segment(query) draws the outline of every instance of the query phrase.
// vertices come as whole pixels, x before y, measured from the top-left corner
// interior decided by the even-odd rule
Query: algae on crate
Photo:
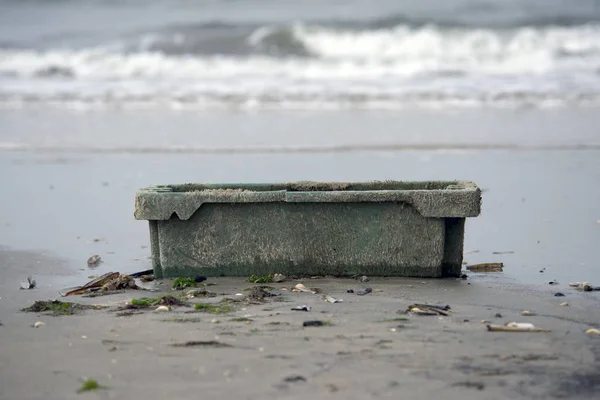
[[[341,276],[348,275],[429,277],[460,276],[462,261],[465,218],[480,215],[481,191],[474,183],[461,181],[404,182],[385,181],[381,182],[301,182],[262,184],[192,184],[151,186],[137,191],[135,202],[135,219],[149,221],[153,266],[156,277],[231,276],[251,276],[257,284],[266,281],[276,273],[290,276],[327,275]]]

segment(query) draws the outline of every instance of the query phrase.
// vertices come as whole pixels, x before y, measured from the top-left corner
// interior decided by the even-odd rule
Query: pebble
[[[495,318],[502,318],[502,314],[498,313],[496,313],[495,316]]]
[[[558,292],[553,295],[556,297],[565,297],[565,295],[563,293],[559,292]]]

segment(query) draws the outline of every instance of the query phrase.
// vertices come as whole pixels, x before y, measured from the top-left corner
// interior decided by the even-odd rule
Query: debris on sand
[[[101,262],[102,264],[102,260],[100,255],[92,255],[87,261],[88,267],[92,268],[97,267]]]
[[[600,330],[592,328],[587,330],[586,329],[586,334],[595,335],[600,335]]]
[[[600,287],[596,287],[594,286],[589,282],[572,282],[568,284],[568,285],[575,288],[579,291],[585,291],[583,292],[592,291],[600,291]]]
[[[173,347],[209,347],[222,348],[233,347],[232,345],[218,341],[214,340],[209,340],[211,341],[188,341],[180,343],[176,343],[170,345]]]
[[[284,377],[284,382],[291,383],[302,382],[306,382],[307,380],[306,378],[300,375],[292,375],[294,376],[289,376],[285,378]]]
[[[451,312],[451,307],[448,305],[439,306],[441,305],[419,304],[413,304],[408,306],[407,310],[404,312],[407,314],[411,314],[423,316],[431,315],[435,315],[448,316],[448,312]]]
[[[343,299],[337,299],[332,296],[328,295],[324,295],[323,298],[326,301],[330,303],[336,303],[343,302]]]
[[[154,275],[143,275],[138,278],[143,282],[151,282],[155,280],[155,279]]]
[[[102,389],[106,389],[106,387],[99,385],[97,381],[93,379],[88,379],[83,382],[81,386],[78,390],[77,392],[80,393],[97,390]]]
[[[472,272],[503,272],[503,263],[484,263],[480,264],[476,264],[472,265],[466,267],[466,269]]]
[[[311,307],[307,305],[301,305],[303,306],[299,306],[291,308],[291,310],[296,311],[303,311],[307,312],[311,310]]]
[[[121,274],[118,272],[109,272],[97,278],[92,280],[84,285],[60,294],[65,297],[67,296],[87,294],[97,292],[112,292],[123,289],[140,289],[136,284],[134,279],[130,275]]]
[[[165,306],[183,306],[187,304],[184,301],[175,297],[171,295],[166,295],[161,297],[155,298],[144,297],[131,299],[128,308],[147,308],[160,305]]]
[[[192,290],[188,290],[185,294],[187,298],[192,299],[190,298],[203,297],[215,297],[218,295],[205,289],[190,289]]]
[[[532,316],[536,315],[532,312],[528,310],[525,310],[521,312],[520,315],[525,316]]]
[[[105,308],[108,306],[94,305],[86,305],[77,303],[61,302],[63,301],[54,300],[52,301],[36,301],[32,306],[22,309],[22,311],[27,312],[43,312],[52,311],[54,316],[63,315],[72,315],[78,311],[90,309],[100,309]]]
[[[280,294],[271,293],[269,290],[274,288],[270,287],[271,286],[261,286],[256,286],[249,288],[243,290],[248,291],[247,300],[255,300],[263,302],[265,298],[276,297]]]
[[[31,278],[33,277],[29,276],[27,279],[21,282],[20,287],[21,290],[27,290],[34,289],[36,286],[36,281]]]
[[[310,321],[304,321],[303,323],[303,327],[319,327],[323,326],[332,325],[332,322],[330,321],[312,320],[308,320]]]
[[[368,287],[363,290],[360,290],[354,293],[359,296],[364,296],[364,295],[372,293],[372,288],[371,288]]]
[[[303,284],[299,283],[300,284],[295,285],[293,289],[291,290],[294,292],[306,292],[314,294],[318,292],[315,291],[310,289]]]
[[[257,283],[262,284],[274,282],[274,275],[272,274],[267,274],[269,275],[260,276],[256,275],[252,275],[246,280],[250,283]]]
[[[185,323],[195,323],[200,322],[203,320],[201,318],[195,317],[173,317],[175,318],[170,318],[162,320],[165,322]]]
[[[205,311],[210,313],[219,314],[228,313],[233,311],[231,304],[229,302],[225,302],[221,302],[216,304],[203,303],[199,303],[195,304],[195,310],[201,311]]]
[[[277,273],[273,275],[272,281],[276,283],[280,283],[285,281],[287,278],[286,276],[282,274]]]
[[[360,279],[360,281],[364,283],[369,281],[370,280],[368,276],[362,276]]]
[[[181,277],[181,278],[174,279],[172,287],[175,290],[182,290],[186,288],[191,288],[196,287],[196,282],[194,278],[188,277]]]
[[[510,322],[505,325],[487,325],[488,331],[495,332],[551,332],[551,330],[540,329],[535,327],[532,323],[524,323]]]
[[[484,390],[485,386],[485,384],[481,382],[477,382],[467,381],[465,382],[458,382],[453,384],[452,386],[457,387],[462,387],[474,389],[479,390]]]

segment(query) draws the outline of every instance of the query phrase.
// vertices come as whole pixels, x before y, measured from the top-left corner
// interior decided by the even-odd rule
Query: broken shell
[[[596,335],[600,335],[600,330],[596,329],[588,329],[586,332],[586,334]]]
[[[592,285],[588,282],[584,282],[579,285],[578,285],[576,289],[580,291],[592,291],[593,289]]]
[[[303,306],[298,306],[291,309],[291,310],[296,311],[305,311],[307,312],[311,310],[311,307],[306,305],[301,305]]]
[[[566,307],[570,305],[568,302],[562,302],[564,303],[560,303],[560,306]]]
[[[530,329],[534,329],[536,327],[531,323],[524,323],[510,322],[505,325],[506,326],[512,328]]]
[[[286,280],[286,276],[282,274],[277,273],[273,275],[273,282],[280,283],[280,282],[284,282]]]
[[[324,300],[329,301],[327,302],[334,303],[343,302],[343,299],[337,299],[329,295],[325,295],[324,297],[323,295]]]
[[[46,325],[44,324],[46,323],[39,321],[38,321],[33,324],[34,329],[35,328],[38,328]]]
[[[87,263],[89,267],[95,267],[103,261],[99,255],[93,255],[88,259]]]
[[[536,328],[533,324],[529,323],[523,323],[511,322],[504,325],[486,325],[488,331],[497,332],[550,332],[550,330]]]
[[[156,312],[166,312],[170,311],[170,308],[167,306],[162,305],[158,307],[157,307],[155,311]]]
[[[30,275],[27,279],[27,280],[22,281],[20,285],[21,287],[21,289],[26,290],[32,289],[36,287],[36,281],[31,278],[31,276]]]
[[[303,292],[316,293],[312,290],[311,290],[304,285],[302,284],[297,284],[292,290],[292,291],[297,292]]]
[[[523,316],[533,316],[534,314],[533,312],[526,310],[525,310],[520,313]]]

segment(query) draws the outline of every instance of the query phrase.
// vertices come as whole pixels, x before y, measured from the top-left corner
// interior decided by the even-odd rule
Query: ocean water
[[[533,107],[594,106],[600,104],[600,0],[382,0],[374,2],[363,0],[203,0],[0,0],[0,107],[25,107],[42,104],[63,107],[120,108],[157,107],[203,109],[217,108],[234,109],[390,109],[424,107]]]

